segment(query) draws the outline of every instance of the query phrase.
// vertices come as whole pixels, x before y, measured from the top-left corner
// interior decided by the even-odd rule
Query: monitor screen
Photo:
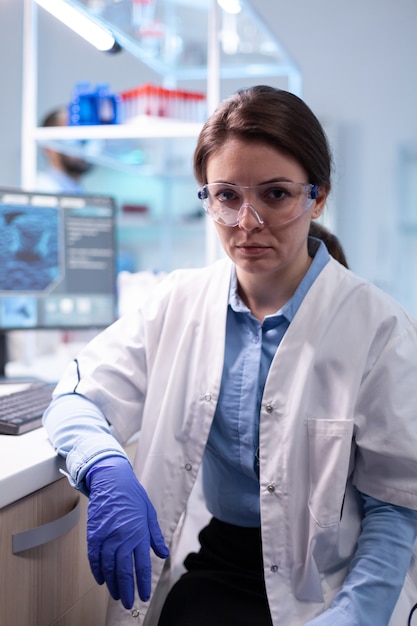
[[[0,331],[22,329],[64,329],[101,328],[113,322],[116,315],[115,265],[115,204],[111,197],[27,192],[0,188]]]

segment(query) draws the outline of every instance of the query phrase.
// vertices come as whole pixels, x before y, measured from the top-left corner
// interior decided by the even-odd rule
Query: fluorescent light
[[[241,10],[241,6],[239,2],[239,0],[217,0],[217,1],[219,5],[226,13],[233,14],[238,14]]]
[[[115,40],[111,32],[107,29],[88,17],[81,11],[68,4],[63,0],[35,0],[39,6],[43,8],[91,44],[101,51],[110,51],[116,44]]]

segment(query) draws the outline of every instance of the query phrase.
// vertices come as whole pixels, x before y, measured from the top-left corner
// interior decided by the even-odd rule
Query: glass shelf
[[[143,115],[135,118],[135,123],[131,124],[98,125],[90,126],[81,125],[77,126],[55,127],[39,127],[34,130],[34,138],[38,140],[64,139],[127,139],[132,137],[141,138],[172,138],[197,137],[202,127],[202,123],[193,123],[161,117],[155,117]]]
[[[136,217],[121,215],[118,225],[121,249],[139,270],[151,267],[169,271],[175,267],[204,264],[215,260],[219,254],[218,244],[211,224],[205,219],[191,219],[196,205],[188,199],[195,195],[192,156],[202,124],[147,116],[137,117],[134,124],[35,128],[36,113],[36,17],[33,0],[24,0],[25,27],[24,48],[24,115],[22,129],[25,145],[22,150],[22,185],[31,188],[35,183],[39,147],[48,146],[62,152],[84,157],[93,163],[148,179],[147,183],[160,186],[159,204],[150,205],[149,222]],[[287,81],[287,89],[301,96],[301,72],[248,0],[238,0],[242,9],[235,15],[220,8],[223,0],[192,0],[64,0],[69,4],[111,30],[120,46],[159,75],[163,86],[170,88],[176,87],[179,81],[198,80],[207,84],[207,104],[218,104],[220,79],[252,79],[262,76]],[[148,201],[146,195],[138,199],[139,203]],[[184,209],[184,196],[188,201]],[[188,215],[180,215],[188,209]]]
[[[47,147],[74,156],[81,157],[98,165],[110,167],[133,174],[170,176],[192,176],[192,156],[202,124],[198,123],[190,123],[158,117],[142,116],[132,124],[54,127],[39,127],[34,130],[34,138],[40,147]]]
[[[119,44],[162,76],[174,81],[185,79],[204,79],[207,75],[208,51],[208,22],[213,0],[65,0],[70,4],[97,20],[111,30]],[[239,78],[259,75],[268,76],[299,76],[299,70],[248,1],[238,0],[241,10],[234,15],[219,8],[220,78]]]
[[[181,79],[207,79],[209,50],[213,43],[213,33],[207,25],[213,8],[218,6],[219,40],[219,53],[218,78],[237,78],[245,76],[271,75],[275,77],[287,77],[289,89],[296,93],[301,83],[299,71],[247,0],[237,0],[242,8],[237,14],[227,13],[211,0],[64,0],[69,4],[109,28],[120,44],[137,58],[158,72],[167,86],[176,84]],[[183,166],[187,158],[189,164],[202,124],[160,117],[138,116],[133,124],[32,128],[32,137],[38,146],[46,146],[71,155],[81,156],[97,164],[133,173],[155,175],[168,170],[160,162],[160,155],[167,147],[174,167],[167,168],[173,175],[191,174],[190,165]]]

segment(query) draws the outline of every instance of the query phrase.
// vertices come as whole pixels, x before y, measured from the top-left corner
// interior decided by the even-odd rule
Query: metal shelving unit
[[[173,87],[183,80],[205,80],[207,87],[207,112],[211,112],[219,102],[221,80],[258,76],[286,78],[289,90],[301,96],[301,73],[247,0],[240,0],[241,11],[234,15],[222,10],[217,0],[149,0],[145,3],[138,0],[66,0],[66,2],[112,31],[118,43],[142,63],[146,64],[158,73],[164,87]],[[98,163],[119,167],[123,146],[131,146],[138,142],[161,142],[161,150],[170,139],[197,138],[202,124],[167,119],[145,117],[133,125],[79,126],[39,128],[36,124],[37,56],[37,6],[34,0],[24,0],[23,98],[22,117],[22,152],[21,185],[26,188],[35,188],[38,145],[47,144],[64,151],[74,151],[74,140],[93,140],[96,147],[95,153],[86,156]],[[206,222],[206,258],[208,263],[218,256],[217,242],[212,225]]]
[[[95,0],[66,0],[70,4],[109,29],[120,45],[141,61],[157,72],[168,86],[184,79],[205,79],[213,44],[218,47],[220,78],[241,78],[251,76],[288,76],[290,90],[298,91],[300,84],[300,74],[293,61],[248,0],[221,1],[205,0]],[[207,25],[215,13],[216,28],[214,33]],[[221,8],[229,6],[228,10]]]

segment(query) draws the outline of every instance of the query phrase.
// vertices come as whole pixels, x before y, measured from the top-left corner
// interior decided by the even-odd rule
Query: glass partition
[[[207,72],[208,22],[213,0],[66,0],[70,4],[86,13],[110,29],[120,45],[160,74],[171,80],[204,78]],[[219,22],[220,68],[221,78],[235,78],[258,75],[269,76],[287,76],[297,79],[300,72],[251,4],[245,0],[218,0]]]

